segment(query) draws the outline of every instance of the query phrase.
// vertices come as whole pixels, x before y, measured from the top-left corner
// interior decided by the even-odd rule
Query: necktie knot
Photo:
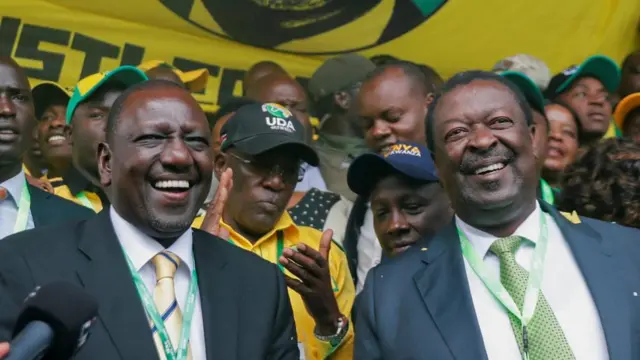
[[[156,273],[156,282],[164,278],[173,278],[180,263],[179,257],[170,251],[164,250],[156,255],[152,260]]]
[[[1,201],[5,200],[8,196],[8,192],[6,188],[0,186],[0,201]]]
[[[494,241],[489,250],[502,259],[503,257],[514,256],[515,252],[519,247],[522,241],[522,237],[518,236],[511,236],[509,237],[501,238]]]

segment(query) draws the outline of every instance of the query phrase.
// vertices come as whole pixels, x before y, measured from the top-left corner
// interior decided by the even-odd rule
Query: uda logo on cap
[[[262,111],[267,112],[273,116],[276,117],[281,118],[285,118],[285,119],[292,116],[292,113],[286,108],[278,104],[274,103],[267,103],[263,105],[262,106]]]

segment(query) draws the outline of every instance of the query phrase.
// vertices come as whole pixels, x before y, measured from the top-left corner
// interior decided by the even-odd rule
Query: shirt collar
[[[63,177],[64,182],[68,187],[71,193],[75,196],[79,193],[86,190],[92,192],[97,192],[95,188],[91,182],[82,175],[79,170],[77,170],[75,166],[70,166],[70,167]]]
[[[477,253],[484,258],[490,247],[498,237],[485,232],[473,227],[462,220],[456,215],[455,218],[456,224],[461,231],[465,234]],[[525,238],[535,244],[538,240],[540,233],[540,216],[542,211],[537,202],[534,210],[516,230],[512,235],[520,236]]]
[[[0,186],[4,187],[7,191],[16,204],[17,205],[22,195],[22,192],[25,186],[26,178],[24,172],[21,170],[18,174],[11,178],[0,184]]]
[[[130,259],[137,272],[156,255],[166,249],[156,241],[141,231],[121,217],[113,207],[110,207],[110,213],[111,221],[118,239],[125,252]],[[181,235],[167,250],[175,254],[180,258],[181,262],[187,266],[189,270],[194,270],[193,249],[192,245],[193,243],[192,231],[190,227],[186,232]]]
[[[270,231],[265,234],[254,243],[250,245],[252,247],[257,246],[268,239],[270,239],[274,233],[281,230],[285,232],[288,237],[297,238],[299,231],[296,225],[286,210],[285,210],[282,215]],[[249,243],[251,243],[243,237],[241,234],[236,231],[229,225],[225,223],[221,216],[220,224],[228,230],[229,230],[230,234],[233,239],[243,239]]]

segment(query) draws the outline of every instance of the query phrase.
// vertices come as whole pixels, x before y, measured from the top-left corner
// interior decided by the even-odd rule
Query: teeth
[[[0,129],[0,134],[14,134],[16,133],[12,130],[8,129],[2,129],[1,131]]]
[[[157,181],[154,186],[157,188],[162,188],[160,189],[168,188],[185,189],[189,189],[189,182],[185,180],[164,180],[162,181]]]
[[[476,170],[475,173],[477,175],[490,172],[499,170],[505,167],[506,166],[502,163],[498,163],[496,164],[490,165]]]
[[[54,135],[50,137],[49,136],[48,142],[51,143],[64,141],[67,139],[63,136],[59,135]]]

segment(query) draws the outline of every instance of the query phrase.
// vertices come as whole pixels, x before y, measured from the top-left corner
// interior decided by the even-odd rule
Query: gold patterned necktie
[[[173,346],[175,351],[179,343],[183,324],[182,313],[179,307],[176,299],[174,277],[177,269],[180,263],[179,257],[169,251],[165,250],[156,255],[152,260],[156,274],[156,282],[153,295],[153,299],[157,310],[163,319],[166,330]],[[159,334],[152,321],[151,324],[154,340],[160,359],[166,360],[164,349]],[[187,359],[192,359],[190,344]]]
[[[575,358],[563,332],[552,310],[540,289],[539,296],[533,316],[527,326],[529,360],[571,360]],[[512,236],[496,240],[490,247],[490,251],[499,257],[500,263],[500,279],[503,286],[508,291],[518,308],[522,311],[526,289],[528,284],[529,272],[522,267],[516,262],[515,253],[524,238],[517,236]],[[522,324],[516,316],[508,312],[512,327],[521,352],[523,352],[523,337]]]

